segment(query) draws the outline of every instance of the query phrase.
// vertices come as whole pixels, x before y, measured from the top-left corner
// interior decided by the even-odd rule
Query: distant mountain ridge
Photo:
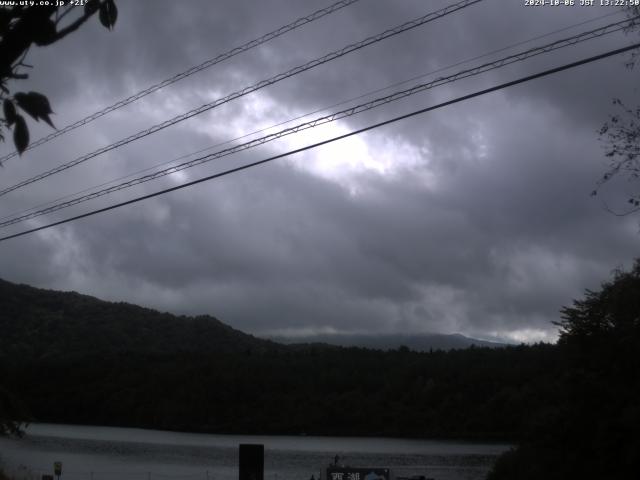
[[[41,289],[0,280],[0,356],[17,356],[36,359],[65,356],[108,355],[131,352],[150,354],[255,352],[285,348],[273,342],[257,338],[234,329],[211,316],[178,316],[122,302],[110,302],[74,292],[65,292]]]
[[[508,345],[504,343],[493,342],[476,339],[459,334],[428,334],[423,334],[326,334],[310,335],[299,337],[274,336],[268,338],[276,342],[290,345],[311,344],[325,344],[344,347],[357,347],[381,350],[393,350],[405,346],[414,351],[425,352],[432,350],[443,350],[464,349],[473,346],[479,347],[500,348]]]
[[[392,350],[404,346],[416,351],[464,349],[474,345],[480,347],[501,347],[506,345],[469,338],[459,334],[385,335],[319,335],[293,338],[279,337],[268,339],[258,338],[235,329],[208,315],[194,316],[179,316],[123,302],[110,302],[77,293],[42,289],[0,280],[0,357],[17,356],[24,359],[40,359],[64,357],[108,356],[128,353],[145,354],[170,354],[260,353],[268,351],[303,350],[311,344],[315,347],[358,347],[380,350]]]
[[[326,344],[282,345],[239,332],[210,316],[180,317],[129,304],[108,302],[76,293],[37,289],[0,280],[0,420],[3,408],[2,393],[8,391],[26,411],[12,417],[41,422],[116,426],[213,433],[338,435],[367,436],[478,438],[513,438],[520,433],[532,408],[548,405],[563,379],[558,347],[549,345],[521,346],[505,348],[462,348],[445,351],[443,344],[426,353],[397,348],[387,351],[359,348],[343,348]],[[410,340],[417,336],[400,335],[397,342],[415,350],[419,347]],[[448,340],[464,340],[454,334]]]

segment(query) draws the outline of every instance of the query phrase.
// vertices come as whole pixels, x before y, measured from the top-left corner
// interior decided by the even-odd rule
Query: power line
[[[97,156],[159,131],[187,119],[205,112],[248,94],[310,69],[341,57],[350,53],[440,18],[484,0],[463,0],[436,11],[422,16],[376,35],[367,38],[359,42],[354,43],[321,57],[235,92],[225,97],[199,107],[130,136],[50,170],[8,187],[0,190],[0,196],[73,167]]]
[[[13,212],[0,217],[0,222],[56,203],[61,201],[114,183],[190,157],[213,149],[289,123],[332,108],[347,104],[410,82],[430,76],[463,64],[486,57],[544,38],[587,24],[609,17],[623,14],[623,11],[615,11],[574,24],[509,45],[505,47],[462,60],[450,65],[439,68],[365,93],[288,119],[253,131],[228,140],[223,141],[151,166],[84,189],[76,192],[58,197],[52,200],[41,203],[29,208]]]
[[[286,136],[361,113],[436,87],[503,67],[546,53],[619,31],[629,27],[639,16],[585,32],[541,46],[521,52],[469,69],[397,92],[297,125],[202,157],[109,187],[39,210],[0,222],[0,229],[20,222],[50,213],[150,181],[220,158],[249,149]]]
[[[30,150],[66,133],[89,123],[109,113],[136,101],[162,88],[170,85],[190,76],[267,42],[352,4],[360,0],[342,0],[305,16],[262,36],[214,57],[160,82],[88,116],[64,127],[30,144],[26,150]],[[18,151],[0,157],[0,165],[5,161],[18,155]]]
[[[640,47],[640,42],[629,46],[609,51],[605,53],[590,57],[524,77],[492,87],[459,97],[439,104],[396,117],[338,136],[280,154],[269,157],[265,159],[230,169],[180,185],[172,187],[126,201],[69,218],[0,238],[0,242],[15,238],[63,224],[112,210],[158,196],[228,175],[311,149],[340,140],[405,119],[467,100],[496,91],[583,65],[635,49]]]
[[[56,203],[75,196],[149,171],[204,152],[251,136],[292,122],[296,120],[365,98],[371,95],[385,91],[398,86],[448,70],[454,67],[480,59],[544,38],[587,24],[606,18],[623,14],[623,11],[615,11],[549,32],[482,54],[418,75],[368,92],[315,110],[239,136],[234,138],[211,145],[206,147],[151,166],[84,189],[74,193],[68,194],[23,210],[13,212],[0,217],[0,222]]]

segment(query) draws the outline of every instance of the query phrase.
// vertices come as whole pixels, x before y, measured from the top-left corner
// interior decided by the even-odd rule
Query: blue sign
[[[332,467],[327,468],[327,473],[326,480],[391,480],[389,469],[381,468],[378,467],[374,468],[359,467],[357,468],[332,466]]]

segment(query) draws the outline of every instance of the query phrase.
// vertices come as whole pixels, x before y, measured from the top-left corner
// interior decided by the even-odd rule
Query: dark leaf
[[[116,23],[118,12],[115,4],[113,0],[106,0],[100,7],[99,17],[101,24],[108,29],[112,29]]]
[[[26,149],[29,143],[29,134],[25,119],[22,115],[17,115],[16,117],[14,129],[14,142],[17,150],[19,154],[22,154]]]
[[[35,44],[41,46],[48,45],[54,42],[57,34],[55,22],[51,19],[47,18],[43,18],[41,22],[38,22],[38,28],[34,31],[33,38]]]
[[[21,108],[36,120],[38,121],[42,119],[52,127],[55,128],[49,117],[49,114],[53,113],[48,100],[47,97],[37,92],[32,91],[27,93],[20,92],[16,93],[14,97],[19,107]]]
[[[6,31],[13,17],[12,16],[10,10],[6,9],[0,9],[0,28],[2,31]]]
[[[44,121],[48,124],[53,128],[56,129],[55,125],[52,122],[48,114],[44,114],[42,117]]]
[[[98,9],[100,5],[98,0],[88,0],[85,4],[85,9],[84,7],[85,15],[91,15],[95,13]]]
[[[6,9],[4,8],[0,9],[0,31],[6,32],[13,19],[20,17],[20,12],[16,10],[15,5],[13,9]]]
[[[5,98],[3,105],[4,115],[7,122],[10,127],[15,121],[17,116],[15,106],[11,100]]]

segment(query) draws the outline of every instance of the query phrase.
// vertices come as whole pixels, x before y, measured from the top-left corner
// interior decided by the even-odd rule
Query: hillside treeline
[[[388,352],[351,348],[310,347],[287,350],[209,354],[130,354],[113,356],[60,356],[43,359],[2,359],[3,380],[24,403],[36,421],[138,427],[204,432],[233,433],[360,435],[515,439],[531,422],[542,421],[529,413],[554,400],[563,376],[559,351],[550,344],[497,349],[481,348],[446,352],[416,353],[403,348]]]
[[[563,379],[555,398],[550,398],[532,411],[546,421],[535,421],[522,431],[518,447],[500,458],[490,476],[491,480],[536,480],[542,478],[550,480],[578,479],[587,480],[636,480],[640,471],[640,258],[629,272],[616,271],[612,280],[604,283],[599,291],[586,291],[583,299],[577,300],[561,311],[560,338],[556,349],[562,360]]]
[[[557,345],[544,344],[499,348],[474,348],[448,351],[414,352],[405,347],[390,351],[332,347],[324,345],[284,346],[247,336],[209,317],[176,317],[129,305],[105,302],[75,294],[45,291],[0,282],[4,308],[0,313],[0,422],[12,411],[36,421],[136,427],[218,433],[348,435],[515,440],[518,446],[498,459],[490,480],[579,479],[636,479],[640,464],[640,260],[629,272],[619,271],[597,291],[586,291],[584,297],[563,309],[559,318],[560,339]]]

